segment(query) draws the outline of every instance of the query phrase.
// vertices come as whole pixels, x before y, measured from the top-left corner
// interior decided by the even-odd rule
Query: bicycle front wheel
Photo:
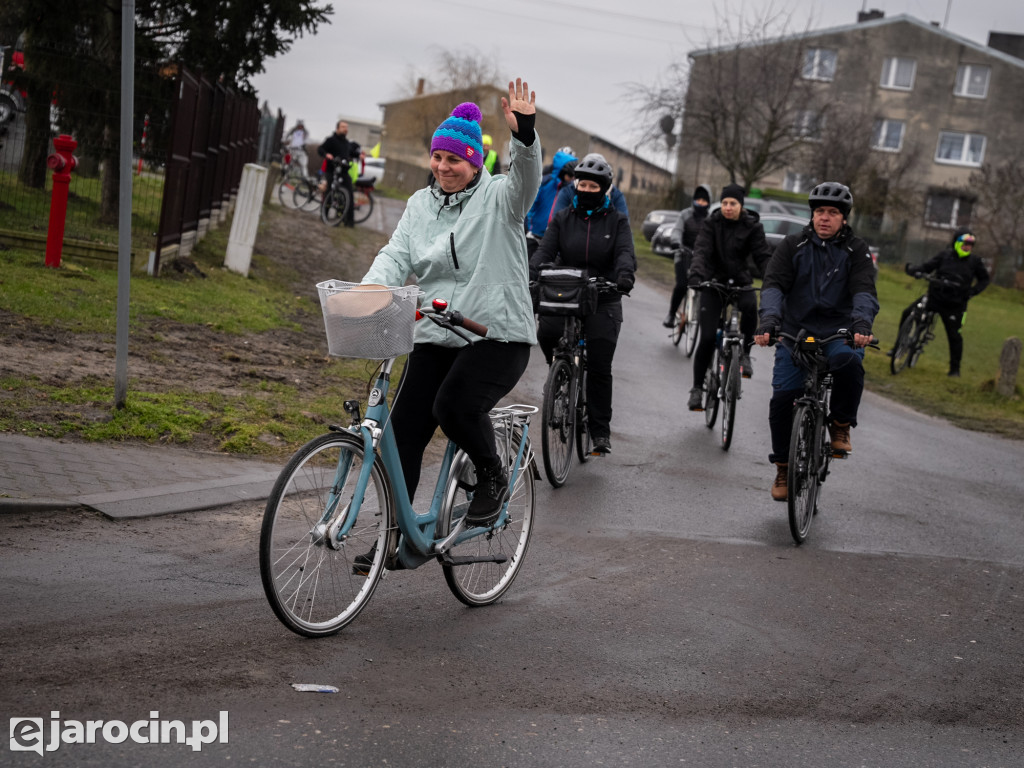
[[[728,451],[733,437],[736,405],[740,395],[741,385],[741,374],[737,349],[733,347],[726,355],[724,365],[724,375],[722,389],[722,420],[721,427],[722,449]]]
[[[545,471],[552,486],[557,488],[563,485],[569,474],[576,427],[575,423],[574,380],[572,365],[565,358],[556,358],[552,361],[544,390],[542,416],[542,452]]]
[[[297,185],[293,196],[295,207],[305,212],[312,212],[318,210],[322,201],[322,198],[316,183],[308,179],[304,179]]]
[[[695,349],[699,333],[699,301],[700,297],[699,292],[691,288],[687,292],[686,300],[684,305],[686,308],[685,339],[684,350],[687,357],[691,357]]]
[[[386,554],[393,548],[393,506],[379,462],[374,463],[357,518],[344,538],[338,541],[337,530],[345,521],[364,459],[363,441],[349,433],[332,433],[312,439],[293,456],[277,479],[266,505],[260,537],[260,569],[265,594],[277,618],[292,631],[311,638],[334,634],[353,620],[368,603],[382,576]]]
[[[920,325],[918,315],[914,310],[900,326],[890,360],[891,373],[895,375],[902,371],[909,363],[912,356],[920,334]]]
[[[915,367],[924,349],[926,343],[934,337],[933,331],[936,317],[935,313],[929,312],[918,323],[910,357],[908,363],[908,367]]]
[[[475,536],[450,549],[446,556],[439,557],[447,585],[456,598],[468,606],[477,607],[494,603],[508,590],[522,566],[533,529],[535,500],[534,461],[531,447],[527,440],[514,487],[510,489],[507,520],[502,527]],[[460,450],[456,455],[438,519],[436,535],[440,539],[449,533],[469,506],[471,492],[475,483],[474,467],[468,457]],[[523,436],[522,427],[515,426],[510,447],[501,426],[496,429],[496,443],[510,480]]]
[[[282,206],[289,209],[295,209],[296,205],[294,197],[295,192],[302,179],[301,177],[290,174],[283,179],[278,186],[278,197]]]
[[[705,374],[704,383],[704,408],[705,422],[708,429],[712,429],[716,421],[719,407],[719,377],[718,373],[720,356],[716,349]]]
[[[361,223],[367,220],[372,213],[374,205],[374,200],[370,191],[364,188],[356,187],[353,194],[354,216],[354,223]]]
[[[794,409],[788,465],[788,496],[787,500],[790,531],[795,542],[799,545],[806,540],[816,508],[820,476],[818,469],[821,461],[820,452],[821,448],[820,431],[823,427],[815,410],[806,404],[798,404]]]
[[[334,189],[328,189],[324,196],[320,209],[321,220],[327,225],[337,227],[343,222],[346,210],[349,203],[349,196],[347,191],[342,187]]]
[[[575,441],[577,456],[581,463],[586,463],[592,454],[593,444],[589,427],[589,418],[587,410],[586,388],[587,384],[587,374],[585,366],[580,366],[575,401]]]

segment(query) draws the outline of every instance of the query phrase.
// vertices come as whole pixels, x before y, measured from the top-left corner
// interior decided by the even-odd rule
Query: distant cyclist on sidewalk
[[[772,254],[757,212],[743,208],[745,190],[739,184],[728,184],[722,191],[720,208],[708,216],[697,237],[688,277],[689,286],[696,288],[703,282],[713,280],[723,283],[733,280],[736,286],[751,286],[753,279],[749,266],[751,259],[759,275]],[[688,406],[690,411],[703,411],[703,384],[706,371],[713,355],[723,298],[714,290],[702,291],[700,302],[700,329],[693,365],[693,387],[690,391]],[[738,294],[737,304],[741,314],[740,330],[745,337],[740,362],[746,378],[753,374],[749,354],[753,341],[753,333],[757,326],[757,303],[755,293],[749,291]]]
[[[330,189],[335,168],[333,159],[347,160],[351,162],[357,162],[362,158],[363,154],[358,143],[348,139],[348,122],[341,120],[337,123],[335,132],[324,141],[318,148],[317,153],[327,161],[325,170],[326,176],[326,187]],[[343,185],[349,194],[347,207],[342,221],[346,227],[354,227],[353,187],[351,174],[343,173]]]
[[[833,451],[851,452],[850,429],[855,426],[864,383],[863,348],[872,341],[872,324],[879,309],[875,286],[875,267],[866,243],[854,234],[847,222],[854,201],[846,185],[827,181],[813,188],[808,199],[812,214],[811,223],[800,233],[787,236],[777,247],[766,268],[761,295],[760,323],[755,339],[758,346],[766,346],[779,330],[795,336],[802,330],[817,337],[826,337],[844,328],[854,333],[853,348],[841,339],[825,347],[833,377],[830,432]],[[794,400],[803,394],[804,372],[794,361],[786,340],[776,346],[769,416],[772,449],[769,460],[777,465],[776,477],[770,495],[779,502],[788,499],[788,464]]]
[[[906,265],[906,272],[916,277],[929,273],[952,282],[957,285],[931,284],[928,290],[928,306],[935,311],[942,320],[949,344],[949,376],[959,377],[963,346],[961,331],[969,299],[983,291],[990,283],[990,276],[980,257],[973,253],[975,238],[968,228],[960,228],[954,233],[951,246],[937,254],[920,266]],[[902,313],[900,324],[904,322],[917,303],[916,299]]]
[[[576,188],[572,206],[557,213],[549,223],[543,240],[530,261],[531,280],[536,278],[541,265],[549,264],[586,269],[588,277],[601,277],[616,285],[619,293],[600,294],[596,312],[583,319],[588,362],[587,405],[594,453],[610,453],[610,424],[612,413],[612,363],[623,318],[621,293],[628,293],[634,285],[636,264],[632,235],[628,218],[613,208],[607,195],[612,182],[612,168],[601,154],[587,154],[575,168]],[[538,339],[548,363],[564,329],[564,318],[543,316],[539,320]]]

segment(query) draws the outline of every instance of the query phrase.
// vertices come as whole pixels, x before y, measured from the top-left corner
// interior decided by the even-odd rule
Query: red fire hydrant
[[[47,165],[53,172],[53,184],[45,261],[46,266],[57,268],[61,267],[61,257],[66,218],[69,187],[71,172],[76,168],[78,161],[72,153],[77,146],[77,142],[70,136],[63,134],[53,139],[55,152],[47,158]]]

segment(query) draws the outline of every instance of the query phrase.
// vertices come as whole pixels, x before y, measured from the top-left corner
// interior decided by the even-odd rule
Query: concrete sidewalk
[[[98,444],[0,433],[0,513],[83,507],[94,509],[113,519],[136,518],[198,510],[245,501],[260,503],[267,497],[285,462],[270,463],[168,446]]]

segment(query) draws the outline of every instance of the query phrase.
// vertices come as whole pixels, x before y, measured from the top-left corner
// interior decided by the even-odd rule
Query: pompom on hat
[[[470,101],[457,105],[449,117],[443,121],[433,134],[430,151],[443,150],[463,158],[478,169],[482,167],[484,157],[481,124],[482,114],[478,106]]]

